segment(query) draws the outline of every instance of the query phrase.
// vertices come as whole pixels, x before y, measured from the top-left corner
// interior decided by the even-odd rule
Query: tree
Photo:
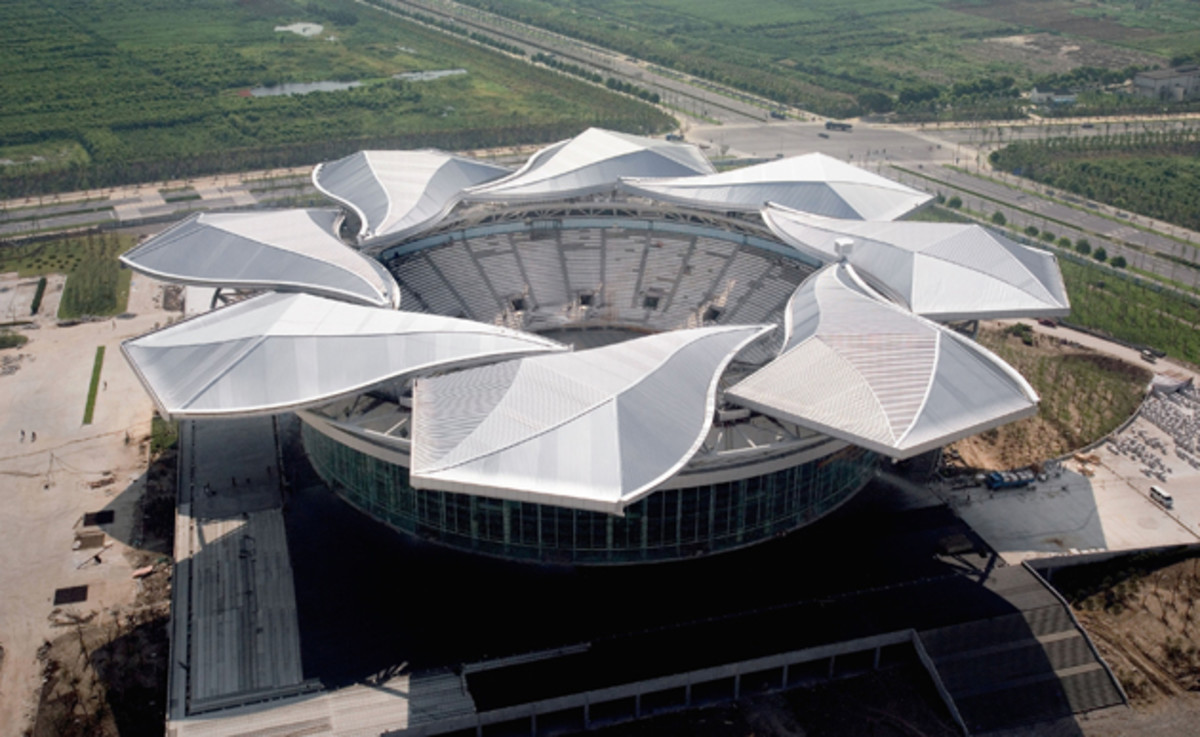
[[[1088,240],[1083,238],[1081,238],[1076,241],[1075,250],[1079,253],[1085,256],[1089,255],[1091,252],[1091,246]]]
[[[1126,259],[1122,256],[1115,256],[1110,262],[1111,265],[1116,268],[1125,268],[1127,265]]]
[[[991,217],[991,222],[999,226],[1003,226],[1007,224],[1007,219],[1004,214],[1000,211],[995,211]]]
[[[1058,246],[1064,249],[1069,249],[1072,247],[1072,243],[1071,239],[1065,236],[1063,236],[1058,239]]]
[[[957,209],[961,208],[963,203],[960,197],[955,195],[950,197],[946,204],[950,208]]]
[[[1103,262],[1107,260],[1107,253],[1105,248],[1099,247],[1093,252],[1092,257],[1099,262]]]
[[[892,111],[894,106],[893,99],[888,95],[884,93],[876,91],[869,91],[858,95],[857,100],[858,104],[867,112],[884,113]]]
[[[1039,234],[1039,230],[1036,226],[1030,225],[1025,227],[1024,231],[1026,235],[1032,238],[1036,238]]]

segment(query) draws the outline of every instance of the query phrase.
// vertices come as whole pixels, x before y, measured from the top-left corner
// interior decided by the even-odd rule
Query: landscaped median
[[[105,345],[97,346],[87,398],[83,420],[83,424],[87,425],[92,423],[95,403],[101,379],[101,374],[105,353]]]

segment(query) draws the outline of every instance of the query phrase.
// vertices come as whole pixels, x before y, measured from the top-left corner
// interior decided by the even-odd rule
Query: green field
[[[1060,258],[1059,262],[1071,302],[1070,322],[1092,329],[1134,344],[1152,347],[1194,364],[1200,364],[1200,301],[1175,293],[1149,281],[1093,264]]]
[[[1041,75],[1060,73],[1079,65],[1118,69],[1133,65],[1165,64],[1168,57],[1200,49],[1200,4],[1187,0],[856,0],[807,0],[801,3],[784,0],[752,0],[742,3],[696,0],[459,0],[469,4],[629,53],[635,56],[832,115],[857,113],[862,94],[873,92],[897,97],[901,91],[931,84],[941,88],[1011,75],[1022,86]],[[956,95],[957,107],[983,109],[977,95]],[[1018,37],[1040,34],[1036,44],[1024,44]]]
[[[0,5],[0,68],[5,70],[0,92],[0,197],[174,178],[221,171],[314,163],[367,147],[422,147],[464,148],[545,141],[568,136],[592,124],[641,133],[671,128],[673,121],[652,107],[362,5],[343,2],[287,0],[12,0]],[[249,88],[279,84],[351,80],[363,83],[354,89],[287,96],[248,97]],[[468,73],[420,83],[392,77],[407,72],[460,68]],[[325,27],[319,35],[307,37],[275,28],[297,22],[315,22]]]

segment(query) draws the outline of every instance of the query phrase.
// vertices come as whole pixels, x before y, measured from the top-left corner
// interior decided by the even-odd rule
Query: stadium
[[[694,146],[593,129],[537,152],[517,171],[436,151],[366,151],[315,167],[312,181],[338,208],[198,214],[145,241],[121,259],[134,270],[169,282],[216,288],[227,304],[123,344],[124,353],[164,416],[195,419],[295,412],[301,420],[304,449],[314,469],[343,500],[397,530],[433,543],[508,559],[582,565],[609,565],[677,560],[745,547],[801,528],[833,511],[866,485],[883,459],[905,459],[1037,411],[1037,395],[1020,374],[948,324],[1000,317],[1064,315],[1070,310],[1056,260],[980,226],[897,220],[930,202],[931,196],[817,153],[720,171]]]

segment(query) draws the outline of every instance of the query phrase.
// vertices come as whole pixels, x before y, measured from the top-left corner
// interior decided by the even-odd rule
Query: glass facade
[[[568,564],[602,565],[674,560],[741,547],[796,529],[823,516],[861,489],[871,477],[879,456],[854,446],[805,464],[731,482],[659,491],[626,508],[624,517],[562,507],[411,488],[406,468],[379,459],[333,440],[306,423],[301,423],[306,453],[317,472],[338,494],[364,512],[401,531],[448,546],[506,558]]]

